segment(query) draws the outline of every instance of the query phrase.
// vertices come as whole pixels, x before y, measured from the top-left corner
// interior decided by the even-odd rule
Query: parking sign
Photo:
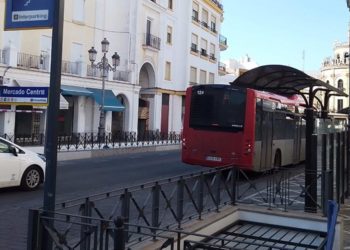
[[[51,28],[53,24],[53,10],[54,0],[6,0],[6,9],[5,26],[5,30],[18,29],[28,29],[47,28]]]

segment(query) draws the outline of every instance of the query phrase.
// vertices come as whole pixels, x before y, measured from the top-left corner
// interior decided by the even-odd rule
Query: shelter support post
[[[313,108],[308,107],[306,110],[306,150],[305,179],[305,206],[304,208],[305,212],[309,212],[313,213],[317,212],[317,162],[314,160],[317,159],[317,140],[315,136],[313,138],[314,124],[314,113]]]

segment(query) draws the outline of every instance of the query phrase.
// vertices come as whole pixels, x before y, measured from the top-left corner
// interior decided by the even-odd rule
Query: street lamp
[[[100,107],[100,114],[98,132],[99,136],[103,134],[105,131],[105,123],[104,110],[105,88],[105,80],[107,76],[108,78],[108,72],[111,71],[115,72],[116,71],[116,67],[119,66],[120,61],[120,57],[117,52],[114,53],[112,57],[112,65],[109,64],[106,55],[108,51],[109,47],[109,42],[105,37],[101,43],[103,56],[101,59],[101,61],[95,64],[97,52],[92,46],[88,51],[89,55],[89,59],[91,63],[92,68],[96,68],[100,70],[102,73],[102,95],[101,97],[102,103]]]

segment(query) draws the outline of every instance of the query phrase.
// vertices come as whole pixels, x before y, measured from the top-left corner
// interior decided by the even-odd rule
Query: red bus
[[[186,94],[185,112],[184,119],[182,149],[182,162],[211,167],[234,165],[244,169],[259,172],[282,166],[299,163],[305,159],[305,121],[302,117],[304,100],[297,96],[286,97],[267,92],[227,85],[210,84],[188,87]]]

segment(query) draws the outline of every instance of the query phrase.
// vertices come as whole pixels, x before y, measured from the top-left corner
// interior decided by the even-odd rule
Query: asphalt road
[[[189,173],[201,169],[200,167],[183,164],[180,159],[180,151],[167,151],[120,155],[119,156],[59,162],[57,169],[57,180],[56,201],[62,201],[83,196],[129,186],[163,178]],[[43,198],[43,185],[38,190],[30,192],[24,192],[17,188],[12,188],[0,189],[0,249],[8,249],[21,250],[26,248],[27,225],[28,209],[41,207]]]

